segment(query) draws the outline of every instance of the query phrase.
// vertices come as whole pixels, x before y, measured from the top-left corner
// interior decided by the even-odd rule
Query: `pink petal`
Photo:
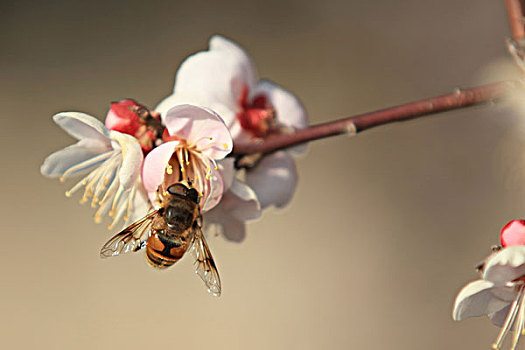
[[[220,36],[215,36],[210,39],[209,45],[210,47],[209,51],[205,51],[199,52],[187,58],[182,64],[177,72],[174,93],[179,94],[201,95],[205,100],[203,105],[208,106],[215,102],[219,102],[225,105],[230,109],[235,111],[239,107],[238,102],[242,91],[245,86],[250,89],[255,85],[257,78],[257,74],[254,66],[251,60],[244,50],[232,42]]]
[[[176,147],[180,143],[177,141],[170,141],[172,142],[167,142],[155,148],[146,156],[142,169],[142,179],[144,187],[150,196],[155,194],[158,187],[164,179],[166,168],[170,159],[171,158]]]
[[[207,156],[214,159],[221,159],[231,152],[233,146],[233,142],[230,133],[228,129],[220,117],[212,111],[207,109],[191,105],[178,105],[169,110],[165,118],[165,123],[170,135],[186,141],[190,145],[195,145],[197,149]]]
[[[204,202],[202,206],[202,211],[205,212],[210,210],[216,206],[220,201],[222,197],[224,187],[222,178],[218,170],[211,168],[211,175],[208,181],[209,185],[208,188],[212,190],[204,193]]]
[[[298,176],[294,160],[287,152],[277,152],[264,158],[257,166],[246,173],[246,184],[254,190],[258,198],[263,209],[269,206],[284,207],[292,198],[297,184]]]

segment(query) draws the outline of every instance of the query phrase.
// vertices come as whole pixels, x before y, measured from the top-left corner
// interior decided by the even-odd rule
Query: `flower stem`
[[[344,134],[354,134],[373,127],[430,115],[437,113],[490,102],[500,99],[508,90],[517,85],[519,81],[504,81],[466,89],[455,89],[452,93],[396,106],[308,127],[294,132],[276,135],[271,135],[259,142],[239,143],[234,143],[233,156],[239,156],[259,153],[266,154],[322,138]]]

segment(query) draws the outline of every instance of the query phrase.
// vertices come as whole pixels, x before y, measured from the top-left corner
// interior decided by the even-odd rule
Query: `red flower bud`
[[[506,224],[501,231],[500,236],[501,245],[504,247],[520,245],[525,245],[525,220],[519,219],[521,220],[513,220]]]
[[[112,102],[111,106],[106,118],[105,124],[109,129],[135,136],[136,136],[138,130],[142,124],[140,121],[140,113],[147,112],[147,108],[131,99],[126,99],[116,102]]]

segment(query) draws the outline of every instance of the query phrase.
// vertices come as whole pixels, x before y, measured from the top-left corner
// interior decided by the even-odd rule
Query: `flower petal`
[[[256,219],[260,217],[261,213],[260,206],[254,192],[246,185],[238,180],[234,180],[230,191],[225,192],[219,204],[214,208],[206,213],[204,217],[204,223],[219,229],[220,233],[230,240],[239,242],[243,240],[245,236],[245,221]]]
[[[205,201],[202,207],[202,212],[207,212],[213,208],[220,202],[223,195],[223,191],[224,187],[222,177],[219,171],[214,168],[210,168],[211,173],[208,182],[208,190],[203,194]]]
[[[504,248],[495,254],[487,261],[483,276],[484,279],[491,281],[498,285],[501,285],[514,280],[523,276],[525,276],[525,246],[513,246]]]
[[[53,178],[59,177],[63,175],[65,171],[76,165],[78,165],[112,150],[106,143],[102,143],[97,140],[88,139],[84,139],[63,149],[53,153],[46,158],[40,168],[42,175]],[[77,175],[88,171],[101,164],[108,157],[100,157],[98,161],[88,163],[69,173],[70,176]]]
[[[140,186],[135,194],[129,217],[129,220],[125,223],[128,225],[137,221],[144,217],[151,209],[151,205],[149,201],[148,202],[148,197],[146,191]]]
[[[158,187],[163,181],[168,163],[173,154],[176,147],[180,143],[177,141],[173,141],[169,142],[166,142],[155,148],[145,157],[142,169],[142,179],[144,187],[150,196],[155,193]]]
[[[500,310],[510,303],[494,296],[493,291],[495,287],[494,283],[483,280],[478,280],[469,283],[459,293],[456,298],[453,310],[453,319],[457,321],[472,317],[476,317],[493,313]]]
[[[143,159],[143,153],[140,144],[137,139],[130,135],[111,130],[110,134],[110,138],[118,143],[122,153],[122,164],[119,173],[119,179],[120,185],[127,189],[131,188],[135,184],[140,172]]]
[[[233,157],[229,157],[219,161],[218,164],[219,171],[221,175],[223,183],[224,189],[222,191],[227,192],[231,186],[235,176],[234,160]]]
[[[260,203],[262,209],[272,205],[278,207],[284,207],[291,200],[296,188],[298,177],[296,166],[292,157],[287,152],[277,152],[262,159],[257,166],[246,173],[246,184],[254,190]]]
[[[253,220],[259,218],[261,215],[261,209],[260,204],[255,192],[247,185],[236,179],[234,179],[229,191],[225,195],[220,205],[224,204],[225,209],[234,217],[242,221]]]
[[[209,46],[209,51],[205,51],[199,52],[187,58],[182,64],[177,72],[174,90],[175,94],[189,94],[200,95],[207,101],[203,104],[207,106],[214,102],[220,102],[226,105],[229,109],[236,111],[239,107],[239,99],[244,88],[250,89],[255,85],[257,78],[257,74],[254,66],[251,60],[245,51],[234,43],[220,36],[214,36],[210,39]]]
[[[214,209],[204,214],[204,225],[203,230],[208,234],[215,231],[217,235],[220,234],[224,236],[227,240],[236,242],[240,242],[244,240],[246,235],[246,230],[245,223],[232,217],[228,220],[222,220],[221,216],[224,211]]]
[[[269,101],[275,109],[277,116],[277,120],[284,125],[300,129],[306,127],[308,122],[307,119],[307,114],[305,108],[296,96],[275,83],[268,80],[260,80],[252,91],[250,91],[250,100],[262,94],[267,97]]]
[[[53,120],[64,130],[73,137],[79,140],[84,139],[92,139],[107,143],[109,145],[110,142],[109,137],[109,131],[103,123],[97,119],[87,114],[79,112],[62,112],[53,116]]]
[[[165,120],[166,125],[170,135],[186,141],[190,145],[194,146],[205,155],[214,159],[221,159],[231,152],[233,146],[233,142],[229,131],[221,118],[211,110],[191,105],[179,105],[170,109],[167,113]]]
[[[498,311],[490,314],[488,315],[491,320],[492,323],[497,326],[501,328],[504,324],[511,307],[511,304],[510,304]]]

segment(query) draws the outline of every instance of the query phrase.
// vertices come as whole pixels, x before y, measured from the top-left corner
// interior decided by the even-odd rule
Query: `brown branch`
[[[517,85],[518,81],[505,81],[466,89],[457,89],[452,93],[363,114],[308,127],[289,134],[272,135],[260,142],[240,143],[234,143],[233,156],[239,156],[260,153],[264,154],[287,148],[311,141],[331,136],[356,133],[373,127],[400,121],[426,116],[445,111],[457,109],[480,104],[496,100],[502,97],[506,91]]]
[[[525,23],[523,19],[524,15],[524,9],[521,0],[505,0],[508,14],[509,22],[512,34],[512,38],[517,42],[521,44],[525,37]]]

